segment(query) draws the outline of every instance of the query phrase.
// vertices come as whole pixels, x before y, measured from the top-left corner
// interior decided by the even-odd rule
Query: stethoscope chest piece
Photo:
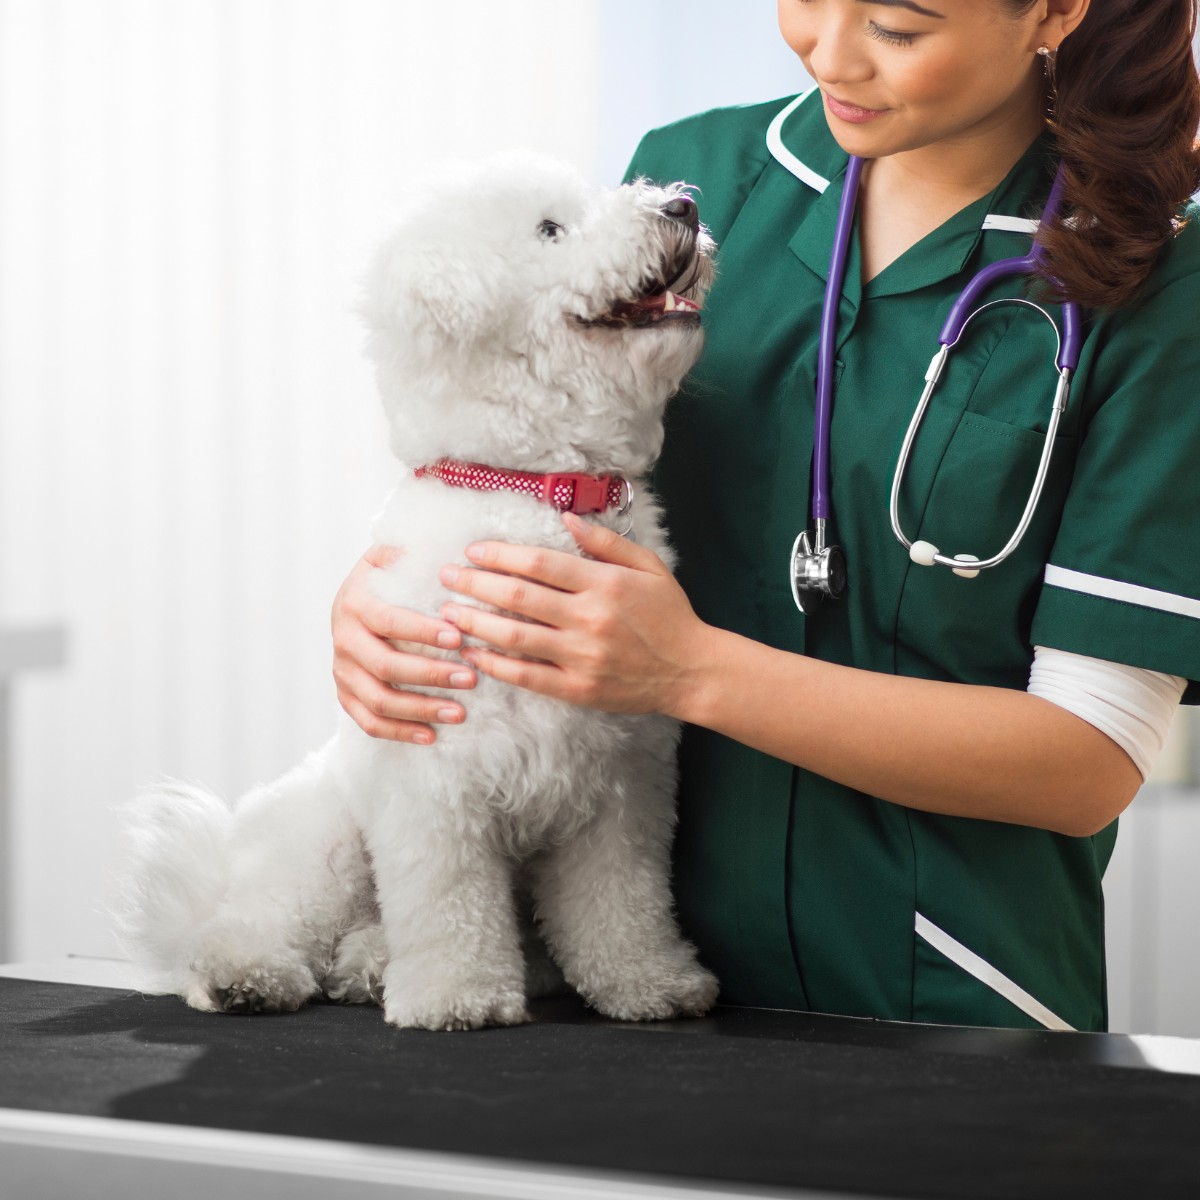
[[[791,561],[791,585],[793,598],[799,610],[809,616],[818,609],[825,597],[836,600],[844,593],[847,581],[846,560],[840,546],[823,546],[822,531],[819,527],[817,533],[806,530],[799,534],[793,545]]]

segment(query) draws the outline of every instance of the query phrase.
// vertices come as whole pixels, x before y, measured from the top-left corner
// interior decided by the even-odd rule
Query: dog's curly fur
[[[120,935],[148,991],[177,993],[199,1010],[291,1011],[319,993],[347,1002],[378,1000],[392,1025],[448,1030],[520,1022],[548,971],[520,914],[528,911],[565,980],[601,1012],[628,1020],[703,1013],[716,997],[716,982],[677,931],[668,887],[677,728],[667,717],[607,715],[480,678],[463,725],[443,727],[430,748],[371,739],[346,717],[329,743],[279,780],[251,791],[232,809],[200,790],[175,784],[147,792],[131,805],[128,859],[116,907]],[[402,551],[371,583],[385,601],[433,614],[450,598],[437,573],[473,540],[499,539],[579,553],[554,509],[531,496],[453,488],[412,469],[445,456],[523,470],[619,473],[633,480],[632,535],[670,561],[657,503],[642,481],[661,448],[663,407],[701,351],[699,321],[688,305],[661,304],[667,288],[699,302],[711,278],[710,242],[681,186],[663,190],[643,182],[597,192],[565,165],[521,154],[445,170],[415,197],[373,264],[362,306],[394,451],[406,469],[375,525],[375,540]]]

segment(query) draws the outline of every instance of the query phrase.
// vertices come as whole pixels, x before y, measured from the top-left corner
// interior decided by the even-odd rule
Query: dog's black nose
[[[678,196],[667,202],[661,209],[663,215],[683,223],[694,232],[698,230],[699,226],[698,209],[696,204],[689,196]]]

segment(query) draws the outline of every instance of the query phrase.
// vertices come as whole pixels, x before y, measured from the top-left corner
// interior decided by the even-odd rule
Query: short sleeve
[[[1081,363],[1078,382],[1087,408],[1076,467],[1036,608],[1032,631],[1032,643],[1187,678],[1184,703],[1200,703],[1200,269],[1174,278],[1119,320],[1111,316],[1097,323],[1090,352]],[[1188,229],[1186,237],[1193,257],[1200,230]]]

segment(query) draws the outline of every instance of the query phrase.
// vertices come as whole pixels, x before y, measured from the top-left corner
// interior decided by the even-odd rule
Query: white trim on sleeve
[[[1044,579],[1045,583],[1059,588],[1124,602],[1139,606],[1200,620],[1200,600],[1142,586],[1109,579],[1047,564]]]
[[[766,142],[768,150],[777,161],[800,180],[819,193],[824,193],[830,185],[830,181],[819,175],[800,160],[783,144],[781,132],[782,127],[787,118],[817,89],[815,85],[787,105],[771,122],[766,133]]]
[[[1127,753],[1145,780],[1165,743],[1187,682],[1184,678],[1043,646],[1036,646],[1027,691],[1070,712],[1104,733]]]
[[[915,932],[930,945],[969,974],[1002,996],[1019,1009],[1048,1029],[1060,1031],[1075,1031],[1073,1027],[1063,1020],[997,969],[946,933],[918,911],[915,915]]]

